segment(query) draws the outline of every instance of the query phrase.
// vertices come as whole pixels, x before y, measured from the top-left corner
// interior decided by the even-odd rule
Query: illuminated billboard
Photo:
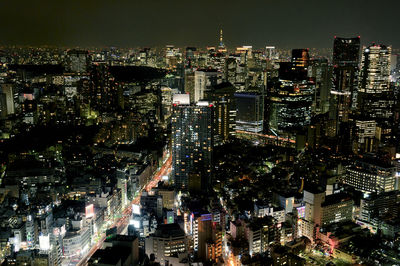
[[[91,205],[86,206],[85,210],[85,214],[86,218],[89,218],[94,216],[94,206],[93,204],[89,204]]]
[[[138,229],[140,228],[140,224],[141,224],[139,219],[135,218],[136,219],[131,219],[129,222],[129,224],[134,226],[134,228]]]
[[[49,250],[50,248],[50,239],[49,235],[40,235],[39,238],[39,244],[40,250],[45,251]]]
[[[139,215],[141,214],[140,209],[140,205],[136,204],[132,204],[132,210],[133,214]]]

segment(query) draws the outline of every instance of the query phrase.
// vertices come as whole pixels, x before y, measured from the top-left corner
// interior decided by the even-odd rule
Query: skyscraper
[[[204,100],[205,96],[205,94],[211,87],[212,86],[216,85],[222,81],[222,73],[219,72],[213,69],[199,69],[194,72],[194,95],[193,100],[196,104],[199,100]]]
[[[331,101],[331,118],[335,120],[336,124],[336,132],[339,132],[339,127],[341,122],[348,122],[350,111],[356,107],[357,99],[358,67],[359,61],[360,37],[350,38],[340,38],[335,36],[333,50],[333,69],[332,78]]]
[[[173,105],[172,126],[172,147],[173,173],[176,189],[181,190],[189,190],[189,183],[197,183],[194,179],[201,178],[201,189],[207,189],[210,184],[211,174],[213,138],[212,126],[213,120],[213,106],[207,102],[201,101],[191,105],[189,99],[189,95],[174,95]]]
[[[217,145],[221,144],[228,140],[229,137],[235,134],[236,116],[236,106],[234,94],[235,93],[235,89],[232,84],[228,82],[224,82],[213,87],[207,98],[213,103],[214,107],[214,122],[213,126],[214,134],[214,144]]]
[[[15,113],[14,96],[14,89],[12,84],[2,84],[1,87],[2,91],[5,95],[5,101],[6,105],[7,115],[13,114]]]
[[[390,85],[390,63],[391,47],[384,45],[379,45],[373,44],[367,47],[364,47],[362,57],[359,82],[358,105],[358,114],[361,116],[368,117],[375,120],[382,133],[378,138],[381,142],[385,142],[391,139],[392,132],[394,124],[394,112],[395,102],[394,91]]]
[[[261,133],[263,129],[264,109],[264,103],[262,95],[255,93],[235,93],[236,107],[236,130],[251,132],[256,133]]]
[[[367,47],[364,47],[362,56],[360,76],[359,85],[359,92],[364,94],[379,93],[385,92],[389,91],[390,73],[390,64],[391,46],[373,44]]]
[[[309,59],[309,54],[308,49],[293,49],[292,52],[292,60],[291,60],[295,68],[299,67],[301,68],[304,67],[308,67]]]

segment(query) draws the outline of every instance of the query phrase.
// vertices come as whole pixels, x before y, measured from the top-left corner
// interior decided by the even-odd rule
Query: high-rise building
[[[268,96],[269,102],[269,128],[276,131],[288,133],[292,133],[310,124],[314,90],[314,85],[309,83],[308,81],[296,82],[289,80],[279,80],[281,81],[275,85],[276,89],[270,91]]]
[[[214,144],[218,145],[228,140],[229,136],[235,135],[236,115],[236,107],[234,94],[236,89],[228,82],[224,82],[213,87],[212,90],[207,98],[211,101],[214,106],[214,122],[213,126],[214,132]]]
[[[6,94],[5,95],[5,101],[6,105],[7,115],[13,114],[15,113],[14,96],[14,89],[13,84],[2,84],[1,87],[2,93]]]
[[[236,107],[236,130],[249,132],[256,133],[261,133],[263,129],[264,109],[264,103],[263,96],[257,93],[235,93]]]
[[[198,70],[194,72],[194,98],[193,96],[194,103],[198,102],[200,100],[204,100],[206,92],[213,86],[214,86],[222,82],[222,74],[216,70],[210,69],[201,69],[203,70]]]
[[[399,195],[398,191],[393,191],[379,194],[374,193],[370,194],[365,194],[363,198],[361,199],[360,204],[359,219],[360,221],[369,223],[375,218],[381,218],[386,216],[387,214],[392,213],[396,210],[395,205],[396,207],[398,197]]]
[[[187,237],[183,231],[178,224],[174,223],[170,224],[163,224],[159,225],[155,233],[146,239],[146,252],[148,255],[153,254],[155,255],[155,259],[164,265],[167,262],[175,264],[175,263],[179,263],[179,257],[187,257],[188,247],[188,241]]]
[[[373,119],[377,122],[377,126],[381,129],[382,133],[379,137],[381,142],[386,142],[391,138],[393,127],[395,102],[394,91],[390,85],[390,69],[391,47],[383,45],[376,45],[374,44],[364,48],[362,58],[359,82],[358,109],[358,114]]]
[[[350,111],[356,108],[357,100],[358,73],[360,42],[360,37],[350,38],[345,38],[335,37],[333,49],[333,67],[332,78],[331,101],[331,118],[335,120],[336,124],[336,132],[339,132],[339,127],[341,122],[348,122]]]
[[[296,67],[303,68],[307,68],[309,63],[309,54],[308,49],[293,49],[292,52],[292,58],[291,60],[295,68]]]
[[[331,84],[330,78],[331,78],[332,71],[327,59],[323,58],[324,59],[317,59],[311,60],[309,66],[308,71],[308,75],[312,80],[315,84],[315,92],[313,102],[313,106],[312,111],[316,114],[322,114],[326,113],[329,109],[329,103]]]
[[[172,127],[172,145],[173,173],[176,189],[181,190],[186,190],[189,188],[190,178],[201,177],[201,189],[207,189],[210,184],[212,159],[213,139],[213,132],[212,128],[213,118],[213,105],[208,102],[201,101],[196,104],[190,104],[189,99],[189,95],[174,95],[173,104]]]
[[[390,46],[373,44],[367,47],[364,47],[362,55],[360,75],[359,86],[359,92],[365,94],[374,94],[379,93],[386,92],[390,90],[389,86],[390,78],[390,62],[391,48]]]
[[[398,178],[396,174],[396,167],[387,162],[383,161],[378,158],[374,156],[364,156],[364,158],[357,160],[346,168],[346,174],[343,181],[344,183],[353,187],[357,190],[364,192],[375,192],[379,193],[392,191],[398,189]]]

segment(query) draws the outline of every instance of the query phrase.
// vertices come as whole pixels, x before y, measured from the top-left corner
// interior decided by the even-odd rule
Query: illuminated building
[[[366,158],[357,160],[352,164],[346,167],[346,174],[343,181],[344,183],[353,187],[357,190],[364,192],[386,192],[398,189],[398,177],[396,177],[396,167],[388,163],[382,161],[375,157]]]
[[[393,134],[392,133],[395,116],[394,114],[395,102],[394,92],[390,84],[390,69],[391,47],[383,45],[376,45],[374,44],[364,48],[362,58],[359,82],[358,109],[359,114],[375,120],[381,131],[381,136],[378,136],[381,143],[385,143],[391,139]]]
[[[227,52],[227,50],[223,41],[223,31],[221,28],[220,30],[219,43],[218,48],[218,52],[223,53]]]
[[[365,94],[373,94],[385,92],[390,90],[389,84],[390,70],[390,62],[391,46],[379,45],[374,44],[363,48],[359,84],[359,92]]]
[[[365,119],[361,118],[357,118],[356,120],[355,118],[355,126],[353,134],[353,152],[356,153],[365,153],[372,152],[375,144],[376,129],[377,129],[376,121],[372,119],[365,118]]]
[[[265,49],[265,53],[267,60],[271,60],[278,59],[276,48],[275,46],[266,46]]]
[[[329,100],[331,84],[330,83],[331,68],[328,63],[328,59],[315,59],[310,61],[308,71],[309,75],[315,83],[315,94],[313,102],[313,113],[318,114],[322,114],[326,113],[329,109]]]
[[[343,222],[352,220],[352,213],[354,202],[347,194],[335,194],[327,195],[324,201],[321,205],[322,209],[322,213],[321,222],[320,226],[322,227],[330,224],[335,223]]]
[[[295,68],[307,68],[309,64],[309,54],[308,49],[293,49],[292,52],[292,56],[291,60]]]
[[[75,229],[71,231],[68,231],[63,239],[63,255],[66,257],[76,257],[82,254],[83,254],[89,250],[90,240],[91,237],[89,228],[87,227],[83,227],[79,229]]]
[[[365,194],[363,198],[361,199],[360,203],[359,220],[363,222],[370,223],[376,218],[382,218],[389,214],[393,214],[396,215],[396,208],[395,208],[399,194],[397,190],[389,192],[378,194],[374,193],[370,194]]]
[[[236,130],[251,132],[255,133],[259,133],[263,131],[264,107],[264,101],[262,95],[255,93],[235,93],[234,95],[236,103]]]
[[[177,223],[173,223],[171,224],[163,224],[159,225],[155,233],[146,238],[146,254],[150,255],[151,254],[155,254],[155,259],[163,265],[168,261],[170,263],[175,265],[172,260],[175,258],[183,257],[187,257],[188,247],[188,241],[184,231],[180,227]],[[180,261],[176,261],[177,264]]]
[[[68,52],[68,70],[72,72],[79,73],[83,73],[87,72],[88,60],[88,53],[87,51],[77,50],[71,50],[69,51]]]
[[[343,38],[335,37],[333,49],[333,71],[332,75],[331,104],[331,116],[336,122],[336,131],[339,132],[339,127],[341,122],[346,122],[348,121],[351,110],[355,109],[357,102],[358,71],[360,43],[360,37],[350,38]]]
[[[237,61],[236,58],[230,56],[225,62],[225,79],[226,81],[232,83],[230,84],[235,84],[236,80],[237,65]]]
[[[210,185],[213,141],[213,131],[212,127],[213,121],[213,105],[207,102],[199,102],[195,105],[189,104],[189,95],[174,95],[173,105],[172,126],[172,147],[173,173],[176,190],[186,190],[189,188],[190,176],[192,176],[200,174],[201,182],[201,188],[206,189]],[[181,101],[178,97],[182,97]]]
[[[308,49],[294,49],[292,52],[292,62],[281,62],[280,65],[278,79],[273,81],[267,93],[268,97],[268,115],[269,129],[279,134],[285,133],[290,135],[295,134],[305,126],[310,125],[312,108],[315,91],[315,83],[309,80],[307,76],[309,63]]]
[[[222,79],[222,74],[219,72],[215,70],[211,69],[201,69],[194,71],[194,93],[193,102],[196,103],[200,100],[204,100],[206,92],[213,86],[217,85],[217,84],[221,83]]]
[[[345,222],[346,221],[351,221],[354,202],[347,194],[336,194],[326,195],[325,191],[318,189],[311,188],[311,189],[304,190],[304,195],[303,199],[305,206],[304,218],[301,217],[298,221],[298,237],[305,236],[314,242],[318,237],[318,229],[333,223]]]
[[[279,132],[291,133],[303,128],[305,126],[310,124],[311,118],[311,112],[313,100],[314,89],[313,85],[309,84],[308,81],[299,82],[295,82],[288,80],[281,80],[277,85],[275,90],[269,93],[269,128]]]
[[[195,101],[195,74],[193,70],[191,69],[185,69],[184,76],[184,92],[190,95],[190,102],[194,103]]]
[[[236,106],[234,94],[236,89],[229,83],[222,83],[213,87],[207,98],[213,103],[214,107],[214,122],[213,126],[214,132],[214,143],[215,145],[224,143],[231,136],[235,134],[236,112]]]
[[[269,247],[273,242],[277,240],[278,236],[278,232],[274,218],[266,216],[262,218],[253,218],[250,222],[246,224],[245,231],[246,238],[249,244],[249,252],[250,256],[263,253],[267,251]]]

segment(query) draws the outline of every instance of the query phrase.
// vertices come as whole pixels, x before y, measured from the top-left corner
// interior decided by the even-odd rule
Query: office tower
[[[359,92],[365,94],[378,94],[384,92],[390,91],[389,85],[390,79],[390,64],[391,46],[373,44],[367,47],[364,47],[362,57],[360,74],[359,87]]]
[[[15,113],[14,96],[14,89],[12,84],[1,84],[1,89],[3,94],[4,92],[5,96],[5,99],[7,115],[10,115]]]
[[[390,87],[390,60],[391,48],[384,45],[374,45],[364,48],[362,56],[359,84],[359,110],[362,115],[365,115],[375,119],[382,119],[389,118],[392,114],[389,109],[393,103],[390,103],[391,93],[392,91]]]
[[[346,167],[346,173],[342,182],[353,187],[357,190],[364,192],[375,192],[379,193],[392,191],[394,190],[398,190],[398,178],[396,174],[396,167],[390,163],[382,160],[374,156],[364,156],[364,158],[357,160],[350,165]]]
[[[236,130],[249,132],[256,133],[261,133],[263,129],[264,109],[264,101],[262,95],[255,93],[235,93],[234,95],[236,103]]]
[[[210,86],[214,86],[222,82],[222,74],[216,70],[212,69],[199,69],[194,72],[194,103],[198,102],[199,100],[203,100],[205,97],[206,92],[212,87]]]
[[[313,106],[312,110],[314,114],[323,114],[329,111],[329,103],[331,84],[331,78],[332,72],[327,59],[315,59],[310,61],[308,71],[310,77],[315,84],[315,92],[313,102]]]
[[[214,133],[214,144],[217,145],[221,144],[228,140],[229,136],[235,135],[236,115],[236,106],[234,94],[235,93],[235,89],[232,84],[228,83],[222,83],[213,87],[207,98],[213,103],[214,107],[214,121],[213,125]]]
[[[355,122],[355,127],[354,125],[352,136],[353,134],[353,151],[355,154],[372,152],[376,143],[375,139],[377,127],[376,121],[370,118],[366,117],[357,117],[354,122]]]
[[[67,52],[68,58],[68,70],[75,73],[83,73],[87,72],[88,60],[88,53],[87,51],[77,50],[71,50]]]
[[[390,84],[390,63],[391,47],[374,44],[364,48],[362,58],[359,81],[358,110],[358,115],[368,117],[374,119],[377,123],[377,128],[379,128],[379,134],[376,135],[380,143],[387,143],[391,140],[394,124],[395,114],[394,116],[395,102],[394,91]]]
[[[321,205],[322,210],[321,223],[320,225],[321,227],[329,225],[329,224],[343,222],[352,220],[352,214],[354,203],[353,199],[349,195],[342,193],[338,193],[336,194],[326,195],[324,202]]]
[[[305,80],[300,82],[289,80],[285,80],[281,79],[268,93],[269,123],[269,128],[277,132],[293,134],[300,130],[305,126],[310,124],[311,118],[311,114],[314,92],[314,85]]]
[[[339,127],[341,122],[346,122],[348,121],[351,110],[355,109],[357,102],[358,71],[359,58],[360,42],[360,37],[350,38],[345,38],[335,37],[333,49],[333,67],[332,78],[331,101],[331,118],[335,120],[336,124],[336,132],[339,132]]]
[[[188,241],[187,237],[183,231],[177,223],[173,223],[171,224],[163,224],[159,225],[155,233],[146,239],[146,254],[150,255],[153,254],[155,255],[155,259],[163,265],[167,264],[165,263],[176,265],[180,264],[179,261],[179,257],[186,258],[188,253]]]
[[[307,68],[309,63],[309,54],[308,49],[293,49],[292,51],[292,55],[291,62],[292,62],[294,67],[297,68]]]
[[[184,76],[184,92],[190,95],[190,102],[193,103],[195,102],[195,98],[194,100],[195,94],[195,72],[191,69],[185,69]]]
[[[235,84],[236,80],[237,65],[237,61],[235,58],[231,57],[229,57],[225,62],[225,79],[226,81],[232,83],[230,84]]]
[[[189,184],[197,178],[201,178],[201,189],[207,189],[211,181],[211,174],[213,138],[212,126],[213,120],[213,105],[203,101],[191,105],[189,99],[189,95],[179,95],[174,95],[173,104],[172,127],[172,147],[173,173],[176,189],[181,190],[188,190]]]
[[[363,222],[370,223],[372,222],[374,218],[383,218],[389,214],[393,214],[396,210],[397,199],[399,195],[398,191],[393,191],[379,194],[375,193],[369,194],[364,194],[364,196],[361,200],[360,203],[359,220]]]

